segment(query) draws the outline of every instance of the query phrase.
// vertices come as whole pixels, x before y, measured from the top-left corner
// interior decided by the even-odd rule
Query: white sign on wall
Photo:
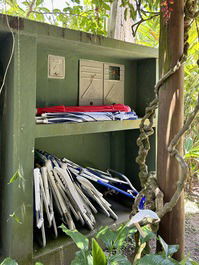
[[[64,79],[65,77],[65,57],[52,55],[48,55],[48,78],[55,79]]]
[[[79,75],[79,105],[97,105],[118,103],[123,104],[124,102],[124,65],[114,64],[88,60],[80,60]]]

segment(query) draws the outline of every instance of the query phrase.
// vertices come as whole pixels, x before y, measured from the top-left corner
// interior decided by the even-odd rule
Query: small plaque
[[[55,79],[64,79],[65,77],[65,57],[52,55],[48,55],[48,78]]]

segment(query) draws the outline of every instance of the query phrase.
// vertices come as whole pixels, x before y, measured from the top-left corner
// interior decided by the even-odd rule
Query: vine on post
[[[188,40],[190,27],[193,20],[197,18],[199,14],[199,11],[196,10],[197,4],[197,0],[187,0],[185,4],[184,13],[185,13],[184,24],[184,50],[182,55],[177,62],[175,66],[170,69],[158,82],[155,86],[154,93],[155,91],[155,97],[146,109],[140,125],[140,135],[137,140],[137,144],[139,148],[138,155],[136,159],[140,169],[139,176],[142,189],[133,206],[133,213],[137,211],[137,206],[139,202],[143,195],[146,197],[146,207],[151,209],[156,210],[160,218],[173,209],[177,202],[179,198],[184,187],[187,175],[187,166],[185,161],[182,156],[178,152],[176,147],[182,135],[188,130],[190,125],[199,111],[199,99],[194,111],[190,115],[183,127],[171,141],[168,147],[168,151],[171,156],[175,157],[181,168],[181,173],[178,180],[177,187],[176,191],[170,201],[163,206],[163,194],[158,187],[157,180],[156,176],[154,172],[149,172],[146,164],[146,160],[150,147],[149,137],[154,133],[153,126],[155,115],[156,110],[159,104],[159,91],[163,84],[177,71],[178,71],[183,64],[186,60],[188,53],[189,45]],[[174,2],[169,0],[161,2],[161,11],[165,20],[166,24],[170,18],[170,14],[173,10],[171,6]],[[150,122],[147,125],[147,119]]]

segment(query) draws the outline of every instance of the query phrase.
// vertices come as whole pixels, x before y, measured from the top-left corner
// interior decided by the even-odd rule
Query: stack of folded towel
[[[38,108],[37,110],[36,123],[40,124],[41,123],[48,124],[53,123],[76,122],[82,122],[99,121],[122,120],[134,120],[138,118],[138,117],[134,111],[131,111],[131,108],[122,104],[112,104],[114,105],[92,106],[79,106],[71,107],[59,106],[44,108]]]

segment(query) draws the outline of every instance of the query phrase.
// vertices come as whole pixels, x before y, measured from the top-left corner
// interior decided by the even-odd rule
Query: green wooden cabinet
[[[20,265],[30,265],[39,260],[46,265],[69,265],[74,253],[74,246],[68,238],[61,236],[56,240],[50,240],[46,248],[40,249],[33,243],[33,182],[34,148],[42,149],[60,156],[64,156],[83,165],[95,166],[102,169],[111,168],[124,172],[139,187],[139,182],[137,177],[138,167],[135,162],[137,152],[136,139],[140,133],[138,129],[140,120],[134,121],[118,121],[76,124],[35,125],[34,115],[35,117],[36,107],[55,105],[78,105],[79,63],[80,59],[94,60],[104,62],[125,65],[124,103],[135,109],[139,117],[143,117],[145,105],[153,98],[153,88],[156,81],[157,63],[157,49],[127,43],[68,29],[64,29],[49,25],[26,20],[9,17],[10,24],[13,29],[15,38],[14,51],[5,86],[1,96],[1,112],[0,116],[1,128],[1,166],[0,199],[1,203],[0,214],[0,245],[1,257],[10,256],[18,261]],[[0,14],[0,78],[3,75],[11,53],[13,41],[4,16]],[[48,78],[48,54],[65,57],[65,79]],[[156,140],[155,135],[151,137],[151,150],[148,160],[150,170],[155,170],[155,156]],[[119,222],[125,221],[130,211],[126,206],[116,202],[117,213],[119,214]],[[99,214],[97,218],[99,226],[107,224],[112,225],[113,221]],[[14,183],[7,185],[10,179],[17,170],[21,175]],[[10,216],[14,214],[19,218],[20,223]],[[89,230],[83,229],[84,234],[89,234]]]

